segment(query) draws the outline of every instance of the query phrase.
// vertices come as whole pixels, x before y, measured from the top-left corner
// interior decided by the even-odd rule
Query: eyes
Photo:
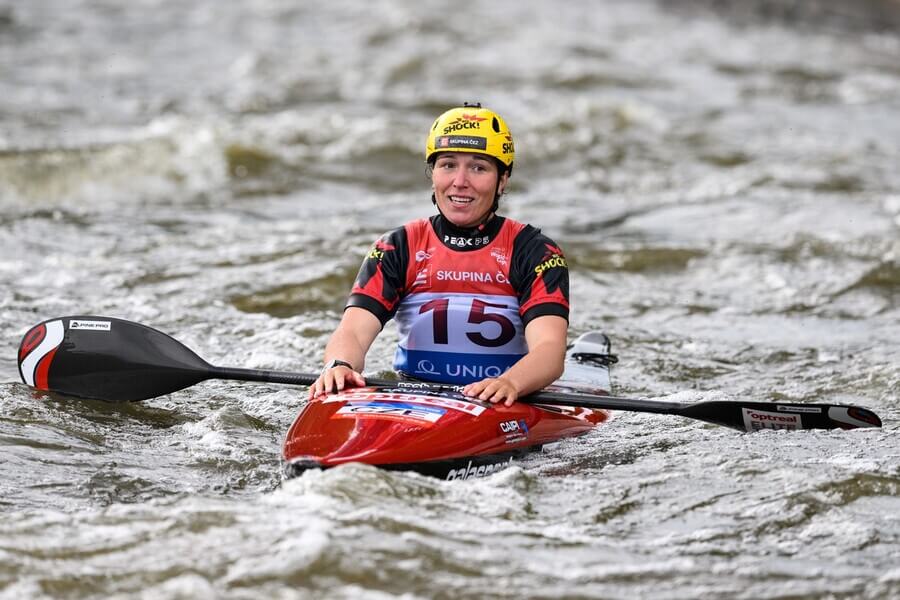
[[[495,172],[491,165],[487,161],[473,160],[464,166],[471,172],[477,174],[482,174]],[[460,168],[460,161],[451,157],[446,159],[438,159],[435,164],[435,170],[438,171],[450,172]]]

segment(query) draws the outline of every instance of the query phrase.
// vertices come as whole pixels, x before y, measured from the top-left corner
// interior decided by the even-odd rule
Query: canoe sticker
[[[368,391],[364,388],[359,390],[345,391],[339,394],[328,396],[323,402],[349,401],[354,402],[360,401],[379,402],[404,403],[412,402],[418,405],[435,406],[443,408],[447,408],[475,416],[482,414],[486,410],[484,406],[471,402],[449,398],[434,396],[414,395],[407,393],[392,393],[388,391]]]
[[[745,427],[748,432],[753,432],[765,429],[775,429],[798,430],[803,428],[800,414],[790,414],[752,409],[742,407],[743,419]]]
[[[331,418],[352,418],[363,416],[370,418],[406,421],[413,421],[430,425],[435,423],[447,412],[443,408],[407,402],[359,401],[353,401],[343,405]]]
[[[516,443],[526,440],[528,435],[528,427],[525,419],[520,419],[518,420],[512,420],[504,421],[499,424],[500,431],[505,437],[505,443],[508,444]]]

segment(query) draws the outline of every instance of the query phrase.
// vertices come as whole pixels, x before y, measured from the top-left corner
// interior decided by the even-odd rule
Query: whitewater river
[[[0,6],[0,571],[0,598],[886,598],[900,596],[900,38],[870,20],[808,19],[794,11],[677,11],[649,2],[375,2],[37,0]],[[563,246],[572,267],[571,336],[596,328],[608,332],[620,359],[612,375],[619,395],[686,401],[736,399],[853,403],[871,408],[885,420],[881,430],[742,433],[677,417],[619,412],[611,423],[483,480],[450,482],[352,465],[282,483],[279,468],[281,438],[304,403],[305,388],[214,381],[150,401],[119,406],[37,393],[19,382],[16,353],[22,334],[42,320],[61,315],[94,314],[137,320],[172,334],[214,364],[314,372],[364,253],[379,233],[432,211],[422,159],[425,132],[436,114],[463,100],[479,100],[504,115],[516,137],[518,154],[505,214],[540,226]],[[369,355],[368,373],[389,370],[397,331],[389,325]]]

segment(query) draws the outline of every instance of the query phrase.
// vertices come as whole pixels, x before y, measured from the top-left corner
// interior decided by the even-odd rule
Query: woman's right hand
[[[308,399],[311,400],[330,392],[338,392],[348,387],[360,387],[365,385],[365,380],[361,374],[344,365],[340,365],[324,370],[310,387],[309,392]]]

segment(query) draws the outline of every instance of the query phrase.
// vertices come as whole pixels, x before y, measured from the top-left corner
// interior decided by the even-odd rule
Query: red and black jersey
[[[395,316],[401,338],[394,366],[400,372],[422,379],[462,383],[500,375],[527,352],[523,329],[533,318],[553,314],[568,319],[568,273],[566,261],[559,247],[535,227],[497,216],[478,231],[458,229],[438,214],[430,219],[416,220],[388,233],[376,242],[364,260],[347,305],[365,308],[374,314],[383,324]]]
[[[442,245],[446,250],[447,264],[437,266],[452,270],[455,254],[487,250],[490,262],[508,261],[509,281],[518,299],[522,318],[526,324],[535,317],[550,314],[568,318],[569,302],[568,268],[564,255],[559,247],[535,227],[502,217],[495,217],[485,227],[482,234],[472,235],[455,227],[438,214],[428,219],[417,220],[383,235],[373,246],[365,258],[358,274],[347,305],[364,308],[376,315],[383,324],[393,317],[402,298],[413,289],[417,273],[415,266],[428,252],[428,247],[420,247],[430,231],[435,237],[435,250]],[[471,281],[472,289],[477,289],[482,282]]]

